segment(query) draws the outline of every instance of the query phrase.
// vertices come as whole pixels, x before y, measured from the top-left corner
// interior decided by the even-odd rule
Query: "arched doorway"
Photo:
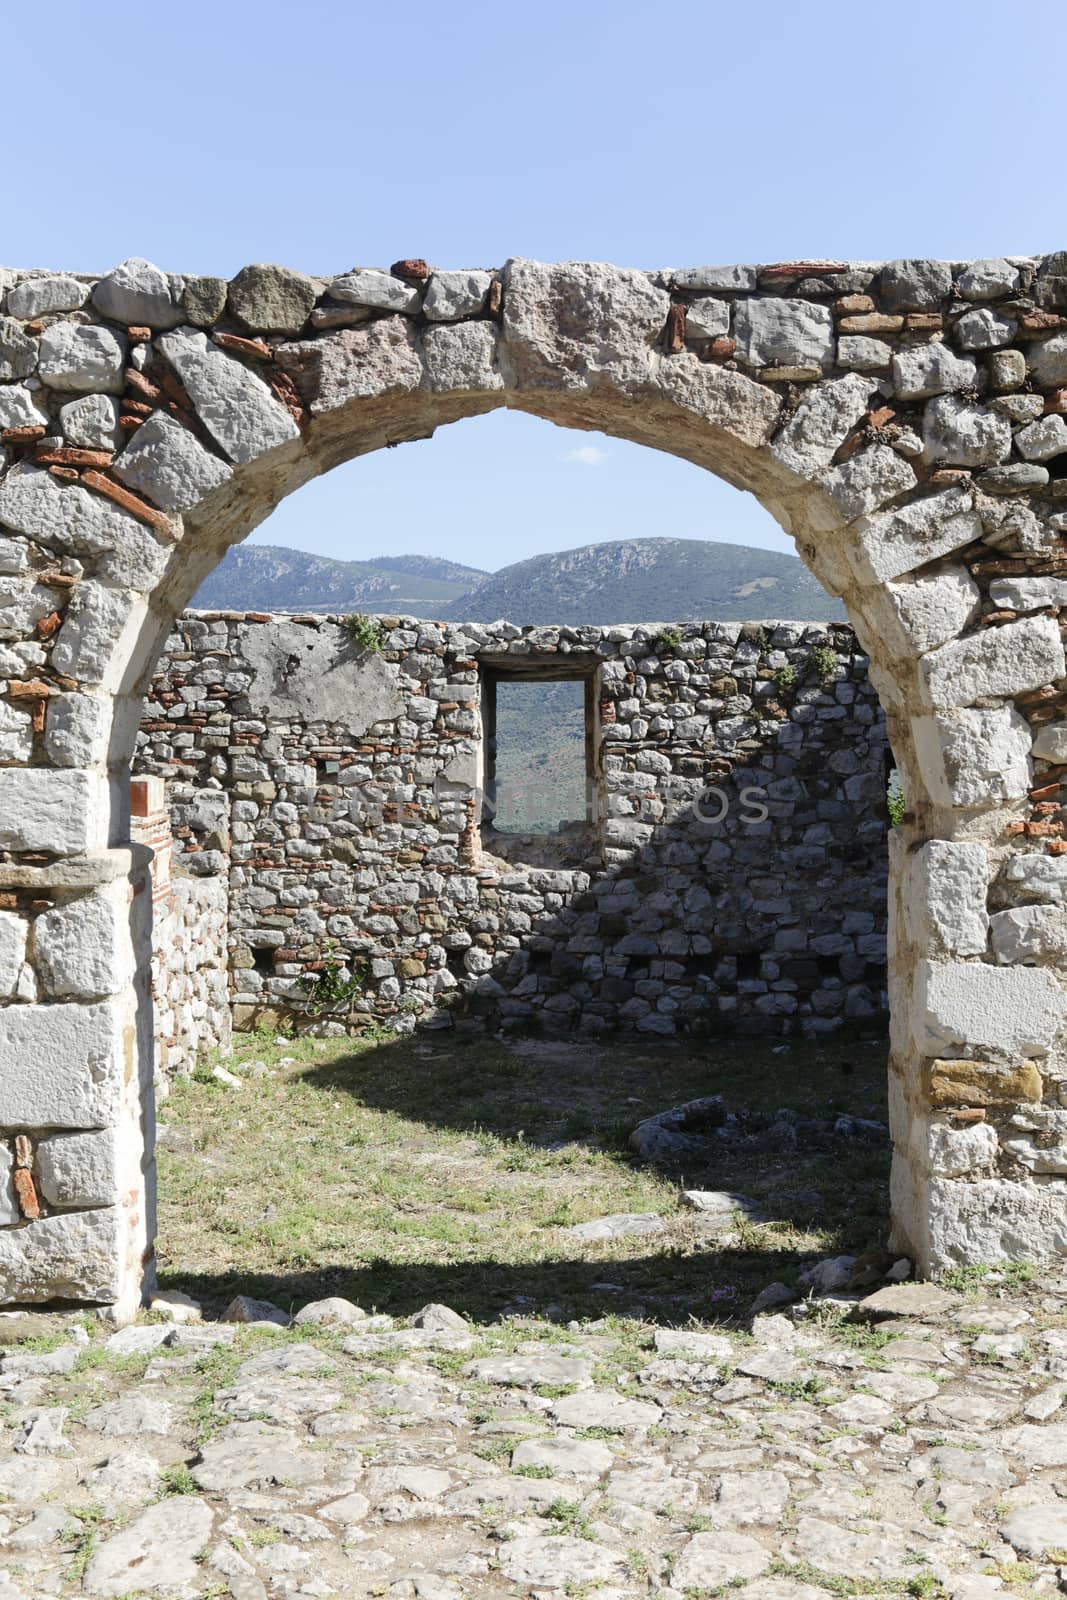
[[[8,1002],[0,1010],[0,1046],[13,1162],[50,1136],[107,1174],[108,1204],[17,1218],[0,1236],[4,1299],[79,1297],[134,1308],[151,1239],[151,1027],[146,985],[149,939],[129,837],[127,769],[144,687],[170,625],[213,565],[299,484],[345,460],[503,405],[682,456],[757,496],[854,623],[889,720],[909,808],[892,853],[890,987],[893,1024],[894,1239],[923,1265],[1045,1254],[1067,1246],[1064,1209],[1047,1143],[1059,1097],[1055,1047],[1064,1012],[1057,811],[1060,553],[1057,463],[1067,441],[1058,398],[1067,367],[1056,308],[1067,296],[1058,258],[973,263],[893,262],[881,268],[814,262],[647,273],[598,265],[510,262],[501,272],[431,273],[418,261],[322,281],[274,267],[249,267],[233,281],[174,278],[134,260],[98,282],[39,274],[9,292],[7,445],[14,459],[0,487],[9,612],[8,754],[0,776]]]

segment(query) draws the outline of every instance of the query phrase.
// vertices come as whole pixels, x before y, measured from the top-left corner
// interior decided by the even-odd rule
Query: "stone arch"
[[[134,1310],[152,1242],[151,1040],[143,861],[129,843],[127,768],[145,683],[169,626],[213,565],[299,484],[345,460],[503,405],[681,455],[759,497],[827,590],[843,599],[869,658],[907,790],[908,815],[892,841],[890,979],[892,1014],[893,1239],[923,1267],[1067,1251],[1061,1053],[1067,944],[1057,793],[1067,736],[1058,720],[1065,668],[1058,613],[1067,596],[1059,468],[1067,459],[1067,256],[974,262],[802,263],[645,272],[593,264],[511,261],[499,272],[430,273],[421,261],[321,280],[276,267],[248,267],[232,281],[177,277],[133,259],[102,279],[8,272],[0,341],[0,412],[7,462],[0,488],[0,652],[5,690],[0,707],[0,1122],[12,1167],[0,1236],[0,1300],[82,1298]]]

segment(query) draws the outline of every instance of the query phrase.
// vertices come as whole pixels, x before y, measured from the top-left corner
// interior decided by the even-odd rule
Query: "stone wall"
[[[829,593],[841,599],[867,654],[908,798],[908,815],[891,839],[889,944],[893,1243],[926,1268],[1067,1252],[1067,1137],[1060,1085],[1067,1083],[1067,965],[1063,793],[1067,745],[1067,251],[969,262],[823,260],[634,270],[601,263],[509,261],[494,270],[443,272],[418,259],[315,277],[276,265],[248,265],[230,283],[127,260],[102,277],[0,268],[0,892],[5,898],[0,970],[3,1145],[18,1159],[21,1138],[106,1134],[118,1152],[107,1205],[0,1229],[0,1299],[77,1297],[132,1312],[152,1261],[151,930],[129,835],[129,763],[144,694],[165,636],[208,572],[283,499],[315,475],[379,448],[420,445],[438,427],[504,406],[678,455],[759,498]],[[375,913],[416,941],[420,906],[400,897]],[[523,941],[487,906],[481,934]],[[479,893],[477,872],[441,871],[442,889],[463,882]],[[546,887],[551,914],[574,908]]]
[[[382,619],[381,653],[360,654],[339,619],[187,612],[169,641],[142,722],[135,768],[167,777],[178,861],[187,873],[230,876],[230,978],[237,1026],[273,1024],[294,1011],[303,1025],[441,1026],[675,1033],[822,1031],[885,1011],[885,726],[852,629],[787,623],[594,628],[525,628]],[[591,680],[591,824],[538,840],[499,834],[487,824],[483,779],[486,684],[515,674],[586,674]],[[306,981],[326,963],[365,980],[360,996],[337,1012],[309,1012]]]
[[[175,868],[171,830],[164,785],[160,778],[138,777],[131,783],[131,832],[134,839],[154,851],[150,870],[153,910],[151,987],[156,1045],[156,1084],[165,1093],[171,1077],[192,1072],[202,1054],[209,1049],[229,1050],[232,1026],[228,978],[228,886],[226,873],[187,875],[180,857]]]

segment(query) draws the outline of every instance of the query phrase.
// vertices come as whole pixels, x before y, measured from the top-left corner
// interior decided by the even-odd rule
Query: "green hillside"
[[[591,545],[528,559],[497,571],[469,594],[453,602],[445,614],[450,619],[486,622],[503,618],[518,624],[536,623],[597,624],[708,619],[735,621],[771,619],[823,621],[844,619],[842,604],[830,598],[795,555],[723,542],[653,537]]]
[[[246,544],[231,549],[194,598],[193,606],[206,609],[339,612],[357,610],[407,613],[429,618],[444,615],[450,604],[486,575],[474,569],[431,557],[376,558],[364,562],[336,560],[282,547]]]

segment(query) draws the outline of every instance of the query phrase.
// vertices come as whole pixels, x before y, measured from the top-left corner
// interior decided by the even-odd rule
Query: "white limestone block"
[[[835,453],[868,409],[869,398],[876,387],[875,381],[853,373],[844,377],[815,385],[806,390],[796,411],[780,431],[770,447],[770,453],[793,472],[807,476],[830,464]]]
[[[232,462],[245,465],[268,451],[299,438],[299,428],[287,409],[276,399],[266,382],[235,358],[210,344],[205,333],[180,329],[163,335],[155,342],[181,380],[201,421]]]
[[[983,532],[982,523],[972,508],[972,496],[964,491],[953,489],[928,495],[894,511],[862,519],[857,525],[859,550],[850,555],[858,576],[862,582],[880,582],[897,577],[980,538]]]
[[[14,1165],[14,1156],[11,1146],[5,1143],[0,1143],[0,1227],[9,1227],[23,1221],[13,1181]]]
[[[88,297],[89,285],[65,274],[52,274],[27,278],[7,291],[6,309],[11,316],[25,321],[49,314],[80,309]]]
[[[479,314],[482,309],[492,281],[492,273],[482,270],[435,272],[428,287],[422,309],[428,321],[449,321]]]
[[[1017,331],[1017,324],[1012,318],[1006,317],[989,308],[982,308],[965,313],[954,326],[954,336],[960,348],[969,351],[982,351],[1000,348],[1011,343]]]
[[[28,931],[28,924],[24,918],[10,911],[0,911],[0,998],[11,998],[16,994],[20,974],[25,957]]]
[[[715,338],[728,335],[730,331],[731,312],[729,302],[713,297],[705,297],[688,304],[686,320],[686,336],[693,338]]]
[[[56,596],[55,591],[21,577],[12,576],[0,579],[0,640],[23,640],[31,636],[36,623],[55,609]]]
[[[115,1302],[122,1292],[122,1269],[125,1258],[122,1233],[123,1219],[117,1206],[90,1211],[53,1215],[20,1228],[0,1230],[0,1301],[5,1303],[42,1302],[59,1299]]]
[[[962,709],[949,716],[915,718],[912,725],[916,753],[934,803],[964,808],[978,808],[1025,796],[1031,783],[1030,728],[1025,719],[1011,707],[985,709]]]
[[[738,300],[734,314],[734,336],[737,342],[737,358],[751,366],[821,366],[833,360],[834,349],[832,316],[828,307],[804,300],[781,298]]]
[[[1047,1053],[1067,1012],[1067,994],[1048,969],[1032,967],[1003,967],[974,962],[940,963],[922,960],[917,969],[915,991],[917,1044],[921,1054],[932,1057],[951,1054],[964,1045],[1006,1056],[1040,1056]]]
[[[32,714],[4,701],[0,701],[0,761],[19,762],[28,761],[32,755],[33,743]]]
[[[428,328],[422,336],[422,348],[426,370],[425,387],[436,393],[460,391],[477,392],[503,389],[504,381],[497,364],[497,328],[493,322],[472,322],[453,326],[443,325]]]
[[[914,471],[904,458],[887,445],[875,444],[866,447],[826,473],[823,481],[843,519],[850,522],[872,512],[915,487],[917,480]]]
[[[892,373],[896,396],[902,400],[919,399],[974,387],[977,377],[977,366],[970,358],[958,356],[942,343],[934,342],[899,351],[892,359]]]
[[[939,1177],[959,1177],[979,1169],[990,1167],[996,1160],[998,1148],[998,1135],[989,1123],[979,1123],[957,1127],[944,1123],[932,1123],[927,1130],[927,1159],[930,1170]]]
[[[993,951],[998,962],[1005,964],[1043,962],[1061,962],[1067,959],[1067,906],[1038,904],[1022,906],[997,913],[989,920]]]
[[[60,855],[77,855],[107,841],[109,801],[106,775],[80,770],[59,771],[42,768],[0,768],[0,847],[15,850],[41,850]]]
[[[1042,418],[1019,430],[1015,437],[1015,444],[1026,460],[1044,462],[1067,451],[1067,422],[1062,415],[1052,414]]]
[[[187,428],[166,413],[157,411],[136,430],[126,447],[113,463],[113,474],[133,490],[145,496],[155,505],[166,511],[180,511],[189,509],[232,477],[232,467],[207,450]]]
[[[987,850],[983,844],[929,839],[909,857],[905,882],[904,911],[909,934],[921,951],[934,948],[952,955],[983,954],[987,948],[989,921],[986,909],[989,866]]]
[[[51,997],[89,999],[116,993],[129,976],[128,938],[119,926],[119,909],[114,899],[103,893],[95,893],[56,907],[38,916],[34,925],[34,950],[35,964],[44,992]]]
[[[329,286],[329,293],[334,299],[375,309],[412,314],[418,311],[422,295],[420,288],[388,273],[373,269],[363,269],[344,274],[334,279]]]
[[[0,1008],[0,1082],[5,1120],[9,1126],[83,1129],[108,1126],[116,1120],[122,1086],[123,1052],[117,1015],[110,1001],[87,1006],[74,1004],[17,1005]]]
[[[109,394],[87,394],[62,406],[59,415],[60,426],[66,440],[74,447],[115,451],[120,449],[125,436],[119,426],[120,410],[117,400]]]
[[[993,466],[1007,460],[1012,446],[1011,420],[997,412],[975,405],[954,395],[941,395],[929,401],[925,409],[923,430],[924,454],[927,461],[970,467]]]
[[[97,576],[138,591],[153,589],[166,564],[167,551],[138,520],[117,505],[79,485],[58,481],[45,469],[22,463],[11,469],[0,485],[0,524],[24,534],[48,548],[90,557],[99,562]]]
[[[106,328],[62,321],[51,324],[41,336],[38,372],[44,384],[55,391],[78,393],[94,392],[119,394],[123,391],[126,356],[125,341]]]
[[[935,1273],[962,1264],[990,1264],[1022,1260],[1041,1261],[1067,1253],[1067,1215],[1061,1195],[1029,1183],[994,1178],[963,1183],[935,1178],[924,1198],[927,1218],[928,1268]]]
[[[45,749],[49,759],[58,767],[89,767],[101,761],[106,757],[111,723],[111,701],[98,695],[72,693],[52,696],[48,701],[45,730]]]
[[[1049,856],[1033,852],[1025,852],[1008,856],[1004,863],[1001,875],[1004,883],[1017,887],[1019,892],[1050,904],[1067,904],[1067,856]]]
[[[996,606],[1026,612],[1042,609],[1059,609],[1067,604],[1067,580],[1049,576],[1027,578],[1023,577],[996,579],[990,585],[990,598]]]
[[[115,677],[125,665],[119,643],[144,612],[130,593],[112,589],[90,578],[80,583],[67,609],[52,651],[52,665],[56,670],[83,683],[97,685]]]
[[[40,1139],[37,1146],[37,1167],[40,1190],[49,1207],[89,1207],[114,1205],[119,1197],[118,1189],[116,1136],[113,1128],[106,1130],[49,1135]]]
[[[939,709],[971,705],[982,699],[1003,698],[1043,686],[1062,677],[1067,669],[1059,629],[1054,619],[1041,616],[1018,621],[943,645],[926,655],[919,665],[919,682],[929,705]]]
[[[992,300],[1014,293],[1020,282],[1019,269],[1003,258],[989,258],[971,262],[961,274],[957,284],[964,299],[978,301]]]
[[[154,329],[172,329],[183,320],[179,302],[184,280],[174,280],[161,269],[143,258],[128,258],[98,282],[93,290],[93,303],[102,315],[125,326],[147,326]]]
[[[981,592],[965,567],[955,566],[928,576],[912,577],[905,575],[887,585],[902,629],[910,648],[919,654],[932,650],[954,638],[974,619],[981,605]]]

